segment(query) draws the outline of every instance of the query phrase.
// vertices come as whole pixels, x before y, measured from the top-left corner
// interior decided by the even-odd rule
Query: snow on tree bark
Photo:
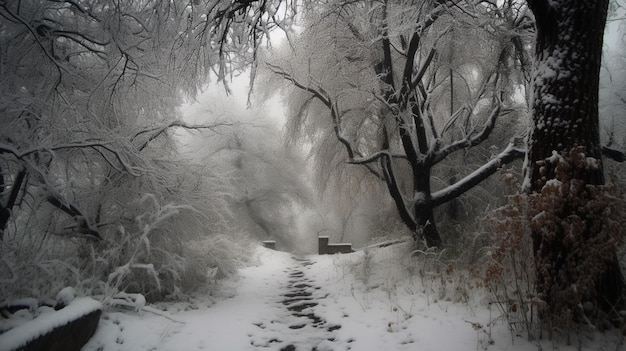
[[[602,39],[606,15],[607,1],[542,1],[529,1],[529,5],[535,14],[537,26],[536,61],[533,82],[534,87],[533,116],[534,127],[530,145],[530,156],[533,184],[529,185],[534,192],[540,190],[542,185],[536,182],[544,177],[551,178],[551,174],[540,175],[540,167],[535,167],[537,161],[541,161],[550,156],[553,150],[559,152],[568,151],[574,146],[585,146],[587,155],[600,159],[601,155],[598,120],[598,100],[599,70],[601,61]],[[596,184],[603,184],[603,174],[601,169],[590,175],[589,183]]]
[[[536,267],[537,294],[545,302],[543,318],[592,319],[613,311],[622,301],[624,282],[617,259],[615,246],[608,234],[601,209],[592,206],[599,196],[596,186],[603,186],[604,179],[599,131],[598,100],[599,74],[601,61],[604,25],[606,21],[608,0],[529,0],[528,5],[535,15],[537,30],[533,98],[532,107],[533,127],[529,143],[527,178],[525,190],[531,192],[531,228]]]

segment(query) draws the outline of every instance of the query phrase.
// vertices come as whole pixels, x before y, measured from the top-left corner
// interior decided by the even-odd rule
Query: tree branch
[[[84,235],[88,238],[102,240],[101,236],[97,229],[79,209],[73,205],[69,203],[58,194],[50,194],[46,199],[50,204],[57,208],[61,210],[70,216],[76,221],[79,233]]]
[[[464,139],[458,140],[452,143],[440,150],[433,149],[434,154],[433,158],[433,164],[436,164],[445,159],[449,155],[461,149],[475,146],[487,139],[494,128],[499,115],[501,106],[498,104],[491,113],[480,132],[474,135],[470,134],[465,137]]]
[[[408,160],[406,155],[391,154],[389,150],[385,149],[374,153],[370,155],[362,156],[358,158],[349,159],[347,162],[351,164],[357,164],[364,165],[362,164],[372,163],[377,161],[383,157],[389,157],[393,159],[401,159]]]
[[[521,158],[526,154],[526,150],[516,146],[513,140],[505,149],[493,159],[454,184],[442,190],[433,193],[431,201],[434,207],[441,205],[458,197],[483,181],[493,174],[503,165]]]
[[[626,161],[626,153],[624,153],[624,152],[607,146],[603,146],[602,149],[602,154],[606,157],[620,163]]]
[[[141,135],[144,134],[154,132],[138,149],[139,151],[143,151],[149,143],[165,132],[171,128],[178,127],[189,130],[198,130],[207,129],[215,132],[216,128],[227,126],[233,126],[233,123],[218,123],[211,125],[190,125],[181,120],[177,120],[165,125],[161,126],[143,130],[136,132],[134,136],[130,139],[133,141]]]
[[[136,172],[136,169],[125,161],[121,153],[110,146],[111,142],[107,142],[98,140],[94,141],[87,141],[73,142],[62,144],[60,144],[48,147],[40,146],[21,151],[10,145],[0,143],[0,154],[8,153],[13,155],[18,159],[22,160],[29,155],[41,152],[46,152],[50,153],[58,150],[80,148],[102,148],[112,153],[127,173],[133,176],[139,176],[140,174]],[[105,161],[115,167],[116,167],[108,158],[104,157]]]
[[[501,109],[501,101],[498,95],[494,93],[497,103],[490,115],[483,125],[482,130],[476,134],[474,125],[466,134],[463,139],[455,141],[450,144],[442,150],[437,149],[442,144],[438,143],[436,148],[431,148],[429,156],[433,161],[434,165],[446,158],[448,155],[461,149],[476,146],[488,138],[494,128]],[[470,106],[464,106],[457,110],[445,124],[441,134],[442,135],[455,123],[465,110],[467,115],[466,118],[471,117],[472,113],[483,96],[490,81],[494,78],[497,82],[498,76],[497,71],[484,80],[476,94],[476,97]]]
[[[387,155],[389,154],[382,154],[386,157],[381,158],[381,166],[383,171],[385,183],[386,183],[389,193],[393,199],[401,219],[411,231],[415,231],[417,228],[417,222],[411,213],[405,201],[401,191],[400,186],[394,172],[392,158]],[[383,148],[389,149],[389,141],[387,129],[383,127]]]
[[[411,82],[411,87],[413,88],[417,86],[418,82],[422,79],[433,60],[437,51],[436,50],[434,46],[430,51],[425,61],[420,68],[420,69]]]
[[[353,147],[352,143],[345,137],[343,135],[341,128],[341,122],[342,114],[339,109],[336,102],[330,96],[322,87],[313,87],[302,83],[291,74],[287,72],[279,66],[267,62],[267,65],[271,71],[288,81],[301,90],[311,93],[313,97],[326,106],[329,110],[333,124],[334,133],[339,142],[343,145],[348,155],[348,163],[354,163],[350,160],[356,160],[355,156],[363,157],[361,153]],[[380,179],[384,179],[382,174],[372,167],[371,162],[354,162],[363,165],[368,169],[368,171]]]

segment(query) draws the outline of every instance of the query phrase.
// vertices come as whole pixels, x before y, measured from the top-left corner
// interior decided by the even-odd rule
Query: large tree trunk
[[[604,185],[604,178],[599,133],[598,92],[603,36],[609,0],[529,0],[528,4],[535,15],[537,28],[534,81],[534,100],[532,105],[533,129],[529,144],[529,181],[526,185],[531,194],[531,230],[535,255],[538,295],[545,302],[543,318],[594,318],[612,312],[622,301],[624,286],[614,243],[610,242],[602,214],[595,213],[589,205],[598,195],[591,186]]]

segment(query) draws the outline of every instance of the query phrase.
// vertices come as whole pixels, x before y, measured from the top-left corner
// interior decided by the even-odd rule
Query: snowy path
[[[320,301],[327,298],[330,294],[307,275],[314,263],[305,258],[293,257],[287,254],[265,251],[261,254],[272,258],[261,257],[262,265],[255,267],[249,267],[241,270],[236,295],[211,306],[171,313],[176,321],[147,313],[139,315],[112,313],[102,321],[97,334],[83,350],[253,350],[313,350],[317,351],[336,350],[349,350],[352,339],[338,340],[335,334],[340,325],[327,322],[316,310]]]
[[[430,289],[407,277],[406,272],[397,269],[399,255],[392,247],[374,257],[369,264],[365,264],[363,252],[349,255],[317,256],[298,258],[286,253],[259,248],[257,252],[259,265],[242,269],[232,297],[220,299],[214,303],[181,310],[181,304],[167,304],[167,311],[176,321],[149,313],[110,312],[101,322],[97,334],[82,351],[162,351],[195,350],[226,351],[307,351],[452,350],[465,351],[487,346],[488,338],[481,330],[478,334],[466,320],[476,320],[476,312],[463,306],[441,301],[433,305]],[[488,322],[489,315],[483,312],[482,323]],[[509,340],[503,349],[512,350]],[[504,338],[509,337],[505,329]]]
[[[279,310],[272,318],[266,318],[262,321],[254,324],[263,331],[251,336],[251,345],[260,348],[275,349],[283,351],[304,350],[320,351],[325,350],[351,350],[349,343],[354,342],[353,338],[344,341],[338,339],[334,332],[342,327],[340,325],[327,322],[324,316],[320,316],[316,310],[321,300],[326,299],[330,294],[319,286],[307,274],[313,264],[308,258],[294,258],[294,264],[287,269],[288,279],[284,292],[280,295]]]
[[[431,277],[425,276],[428,261],[408,261],[407,248],[397,246],[346,255],[294,257],[289,254],[260,248],[255,252],[258,265],[240,270],[239,279],[231,283],[229,296],[216,295],[216,301],[198,300],[206,302],[161,304],[171,318],[144,312],[107,312],[103,318],[93,339],[84,347],[83,351],[169,351],[190,350],[227,351],[369,351],[392,350],[419,351],[467,351],[478,350],[501,351],[527,351],[553,348],[550,340],[542,340],[539,345],[512,334],[495,306],[487,304],[488,299],[462,271],[449,277],[444,271]],[[624,350],[614,341],[599,335],[595,340],[580,340],[588,347],[560,346],[558,350]]]

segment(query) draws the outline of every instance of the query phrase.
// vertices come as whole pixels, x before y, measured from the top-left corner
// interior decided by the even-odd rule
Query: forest
[[[511,334],[528,340],[549,339],[551,344],[571,345],[570,335],[621,332],[612,349],[623,347],[626,330],[625,168],[626,152],[626,1],[615,0],[0,0],[0,336],[12,328],[12,306],[31,298],[42,306],[63,291],[97,300],[106,314],[147,309],[158,315],[172,305],[201,299],[220,300],[219,292],[259,263],[254,258],[264,241],[275,244],[274,265],[336,265],[340,263],[315,259],[319,236],[336,243],[350,243],[355,252],[347,261],[368,294],[390,270],[400,275],[398,287],[415,280],[453,302],[477,295]],[[252,340],[252,349],[301,350],[297,346]],[[340,350],[306,341],[303,349]],[[493,348],[491,335],[474,347]],[[476,334],[486,333],[486,325],[473,324]]]

